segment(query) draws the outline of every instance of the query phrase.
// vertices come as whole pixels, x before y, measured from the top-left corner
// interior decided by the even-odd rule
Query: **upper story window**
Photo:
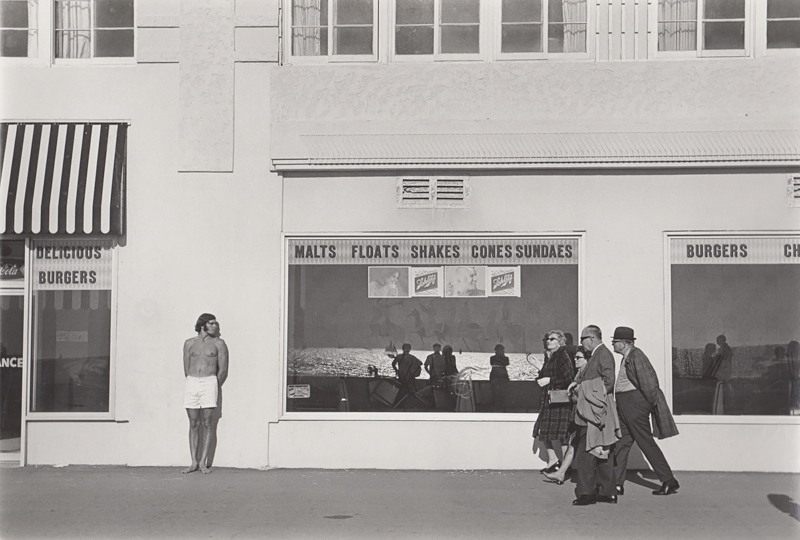
[[[2,41],[0,56],[36,59],[47,62],[53,59],[109,59],[132,58],[134,54],[134,0],[0,0],[0,34]]]
[[[800,0],[767,0],[766,29],[766,49],[800,48]]]
[[[749,9],[749,0],[659,0],[658,9],[658,52],[690,51],[715,55],[749,55],[749,44],[748,33],[750,24]]]
[[[297,57],[323,57],[349,59],[376,59],[377,37],[376,27],[377,19],[377,0],[291,0],[291,55]]]
[[[37,57],[39,37],[38,32],[38,0],[0,0],[0,57]]]
[[[585,53],[587,49],[587,0],[502,0],[501,12],[500,55],[514,54],[559,53]]]
[[[480,0],[396,0],[394,42],[395,46],[394,51],[396,55],[480,55]]]
[[[89,58],[112,57],[132,57],[134,46],[134,25],[133,0],[56,0],[54,8],[54,48],[55,58]]]

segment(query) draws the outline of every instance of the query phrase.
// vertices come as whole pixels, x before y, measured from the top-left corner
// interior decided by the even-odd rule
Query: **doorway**
[[[0,297],[0,461],[20,461],[22,417],[22,395],[24,358],[23,354],[24,332],[24,296],[22,292],[2,291]]]

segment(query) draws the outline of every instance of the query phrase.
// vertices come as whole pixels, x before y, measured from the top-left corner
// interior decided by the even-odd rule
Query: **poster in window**
[[[368,269],[369,291],[369,298],[407,298],[410,296],[409,291],[409,271],[408,267],[391,266],[393,267],[371,267]]]
[[[489,285],[488,296],[495,296],[516,297],[520,297],[520,268],[518,267],[489,267]]]
[[[449,266],[445,268],[445,297],[486,297],[486,267],[482,266]]]
[[[412,288],[412,297],[443,297],[443,267],[427,267],[425,268],[411,268],[413,289]]]

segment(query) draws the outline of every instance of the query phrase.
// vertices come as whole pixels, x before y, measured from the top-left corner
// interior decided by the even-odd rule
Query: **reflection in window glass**
[[[441,41],[440,45],[442,54],[467,54],[480,52],[479,28],[480,16],[480,0],[441,0]]]
[[[501,51],[505,53],[534,52],[542,52],[542,8],[540,0],[533,1],[525,0],[502,0]]]
[[[673,407],[676,414],[783,415],[800,413],[799,355],[800,322],[800,264],[672,264],[672,327]]]
[[[23,356],[24,344],[23,332],[24,314],[24,300],[21,292],[13,293],[5,292],[0,297],[0,438],[3,452],[19,451],[20,447],[22,408],[22,376],[24,360]]]
[[[399,55],[433,54],[434,50],[434,0],[396,0],[395,46],[395,53]]]
[[[768,0],[767,9],[767,48],[773,49],[782,48],[800,48],[800,0]]]
[[[533,379],[543,360],[542,336],[549,330],[558,328],[575,336],[578,329],[578,264],[521,265],[518,277],[521,287],[519,296],[464,295],[464,297],[387,295],[374,297],[368,266],[345,264],[289,264],[288,270],[287,375],[287,411],[342,411],[537,412],[541,404],[541,392]],[[421,362],[420,373],[412,382],[413,390],[406,398],[391,363],[401,354],[404,342],[411,346],[410,353]],[[436,342],[453,350],[455,372],[447,375],[444,360],[434,357],[428,365],[435,372],[441,363],[442,379],[433,382],[424,365]],[[510,381],[490,381],[490,359],[497,343],[502,343],[510,362],[507,370]],[[413,371],[416,363],[409,359],[408,369]],[[373,281],[378,276],[373,266]]]
[[[334,54],[348,55],[373,54],[373,0],[336,0],[334,5],[335,9],[334,36]]]
[[[733,50],[744,49],[745,5],[745,0],[706,0],[704,6],[704,20],[703,24],[704,38],[703,46],[705,50]]]
[[[40,290],[35,292],[33,299],[35,335],[31,408],[33,412],[109,412],[111,313],[111,290]]]
[[[292,56],[328,56],[329,52],[328,44],[329,32],[332,32],[332,55],[372,55],[374,51],[374,34],[375,0],[292,0],[292,9],[291,16]]]

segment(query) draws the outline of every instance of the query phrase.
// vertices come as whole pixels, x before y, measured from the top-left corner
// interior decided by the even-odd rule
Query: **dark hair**
[[[217,319],[214,315],[209,313],[204,313],[199,316],[195,325],[195,332],[200,332],[205,326],[209,321]]]

